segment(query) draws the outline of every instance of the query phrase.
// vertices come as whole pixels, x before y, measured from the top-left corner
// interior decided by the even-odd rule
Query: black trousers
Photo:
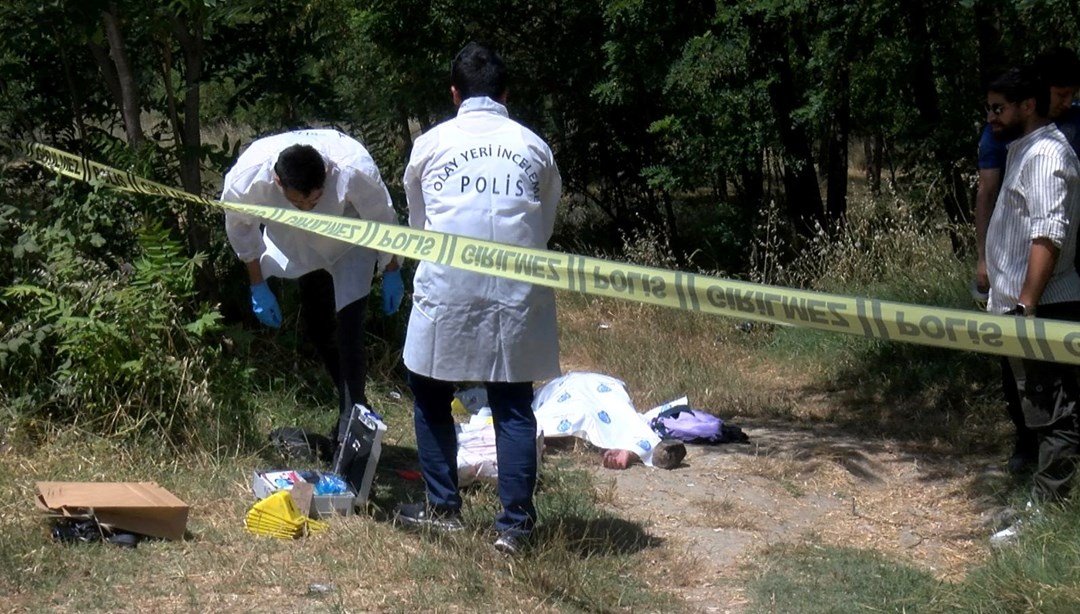
[[[1038,438],[1039,464],[1033,478],[1033,499],[1040,501],[1058,500],[1067,496],[1080,458],[1080,426],[1077,405],[1080,400],[1080,366],[1010,357],[1010,365],[1014,374],[1026,426],[1034,432]],[[1042,305],[1038,306],[1038,316],[1050,319],[1073,321],[1080,321],[1080,301]]]
[[[347,417],[353,404],[358,403],[370,407],[366,394],[366,379],[367,357],[364,340],[367,297],[356,300],[337,311],[335,306],[333,278],[327,271],[319,270],[299,277],[302,325],[305,335],[313,344],[339,392],[339,423],[342,417]]]
[[[1002,357],[1000,363],[1002,389],[1008,415],[1015,427],[1016,440],[1015,445],[1016,452],[1029,453],[1032,457],[1037,455],[1038,445],[1037,436],[1026,424],[1019,392],[1017,388],[1015,376],[1008,357]]]

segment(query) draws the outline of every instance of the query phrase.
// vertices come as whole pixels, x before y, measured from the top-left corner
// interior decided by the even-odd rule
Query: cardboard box
[[[96,518],[99,523],[121,530],[148,536],[174,540],[183,539],[190,506],[154,482],[120,483],[57,482],[38,482],[36,486],[38,493],[37,504],[40,509],[55,516],[69,518]]]
[[[306,494],[302,497],[297,497],[297,503],[300,508],[311,517],[322,518],[332,515],[352,515],[356,502],[356,495],[351,489],[348,493],[329,495]],[[310,488],[310,483],[305,481],[298,472],[291,470],[273,470],[269,471],[254,471],[252,481],[252,490],[258,498],[262,499],[279,490],[300,491],[299,486],[306,486],[305,491]],[[311,472],[321,477],[322,472]]]

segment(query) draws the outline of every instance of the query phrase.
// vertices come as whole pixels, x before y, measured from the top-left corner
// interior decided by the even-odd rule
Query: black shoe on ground
[[[58,541],[70,543],[83,543],[98,542],[105,539],[105,535],[102,529],[94,519],[59,522],[53,527],[51,533],[53,538]]]
[[[396,509],[394,519],[397,524],[412,528],[427,528],[444,532],[456,532],[464,529],[460,516],[460,511],[439,510],[422,503],[401,504]]]
[[[1018,474],[1037,465],[1037,457],[1019,452],[1012,454],[1007,465],[1008,472],[1012,474]]]
[[[493,544],[495,550],[505,555],[515,556],[521,553],[525,546],[526,537],[518,533],[511,531],[504,531],[498,535]]]
[[[676,439],[663,439],[654,447],[652,461],[654,466],[663,469],[673,469],[679,466],[686,455],[687,451],[683,442]]]
[[[1038,465],[1038,444],[1032,445],[1022,441],[1016,444],[1014,451],[1008,462],[1007,467],[1008,473],[1017,474],[1034,467]]]

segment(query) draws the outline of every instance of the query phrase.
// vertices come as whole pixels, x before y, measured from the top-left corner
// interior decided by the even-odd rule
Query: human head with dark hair
[[[1074,98],[1080,88],[1080,59],[1073,50],[1065,47],[1055,47],[1045,51],[1036,57],[1034,64],[1049,87],[1050,95],[1049,117],[1057,118],[1071,107]]]
[[[303,210],[313,209],[321,196],[326,177],[326,166],[322,155],[311,145],[295,144],[281,151],[274,166],[275,179],[284,192],[287,199],[295,206]]]
[[[1066,47],[1053,47],[1042,52],[1035,58],[1034,65],[1040,72],[1047,83],[1052,86],[1080,86],[1080,60],[1075,51]]]
[[[988,92],[1002,95],[1007,102],[1018,104],[1030,100],[1034,103],[1034,111],[1041,117],[1047,117],[1049,91],[1040,73],[1034,66],[1029,65],[1010,69],[993,81],[988,87]]]
[[[469,43],[457,54],[451,65],[451,91],[456,105],[471,97],[486,96],[494,100],[505,102],[508,89],[508,72],[503,60],[494,50],[486,45],[474,41]]]
[[[1048,122],[1047,113],[1049,105],[1049,90],[1032,66],[1011,69],[990,83],[987,94],[986,110],[988,123],[994,136],[1000,140],[1009,141],[1027,134]]]

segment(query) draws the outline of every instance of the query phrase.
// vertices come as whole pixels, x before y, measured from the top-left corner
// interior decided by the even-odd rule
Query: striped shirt
[[[1002,185],[987,232],[987,264],[991,287],[988,310],[994,313],[1002,313],[1016,306],[1027,274],[1028,261],[1032,240],[1045,237],[1060,249],[1052,274],[1038,305],[1080,300],[1080,279],[1074,265],[1078,224],[1071,223],[1080,213],[1080,162],[1061,131],[1051,123],[1010,143]]]

